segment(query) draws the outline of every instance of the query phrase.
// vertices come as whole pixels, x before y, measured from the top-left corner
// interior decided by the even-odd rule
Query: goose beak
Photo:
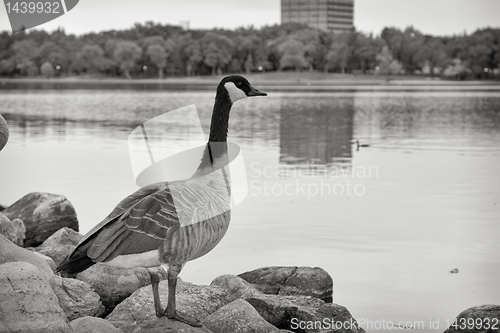
[[[251,91],[247,93],[248,98],[249,97],[258,96],[267,96],[267,93],[262,92],[256,89],[252,86],[250,86]]]

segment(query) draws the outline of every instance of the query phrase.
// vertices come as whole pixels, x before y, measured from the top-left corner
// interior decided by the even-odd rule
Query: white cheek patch
[[[225,89],[228,91],[229,96],[232,103],[236,102],[236,101],[247,97],[245,93],[240,89],[236,87],[236,85],[232,82],[228,82],[224,84]]]

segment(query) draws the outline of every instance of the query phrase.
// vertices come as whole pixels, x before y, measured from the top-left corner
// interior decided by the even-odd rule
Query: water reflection
[[[469,93],[432,93],[427,92],[405,93],[389,93],[361,93],[356,95],[355,102],[354,136],[362,142],[384,148],[399,149],[497,149],[500,142],[500,99],[498,94],[485,92]]]
[[[426,92],[404,93],[377,92],[373,93],[274,93],[264,99],[251,99],[234,105],[230,120],[230,139],[258,151],[279,146],[280,153],[276,160],[285,165],[309,164],[332,165],[348,165],[352,163],[353,150],[357,139],[361,147],[401,149],[498,149],[500,141],[500,98],[494,93],[481,92],[469,93]],[[131,130],[145,121],[171,110],[192,104],[196,104],[204,132],[208,131],[214,96],[213,92],[193,92],[91,91],[85,90],[63,91],[38,91],[11,90],[0,93],[0,112],[9,123],[12,137],[11,142],[17,139],[68,140],[76,137],[111,138],[124,141]],[[168,129],[165,140],[186,140],[190,134],[180,127]]]
[[[347,165],[351,164],[352,154],[351,142],[353,137],[354,101],[354,95],[340,98],[307,99],[301,98],[282,99],[280,126],[280,162],[284,164],[298,164]]]
[[[110,138],[120,140],[124,139],[128,133],[132,125],[128,123],[107,122],[91,120],[79,120],[64,118],[52,118],[39,115],[14,114],[8,113],[5,117],[14,136],[10,141],[19,140],[26,143],[32,140],[41,141],[63,141],[72,140],[87,136],[104,139]]]

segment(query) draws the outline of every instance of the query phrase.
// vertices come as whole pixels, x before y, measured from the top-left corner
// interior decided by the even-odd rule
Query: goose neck
[[[212,115],[211,123],[210,127],[209,142],[227,142],[228,128],[230,110],[232,106],[232,104],[226,92],[225,96],[218,94],[217,95]]]

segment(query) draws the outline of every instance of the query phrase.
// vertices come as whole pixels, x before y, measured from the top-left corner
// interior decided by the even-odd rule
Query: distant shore
[[[408,76],[364,75],[309,72],[275,72],[271,73],[260,73],[242,74],[260,89],[270,91],[294,92],[299,91],[312,91],[316,92],[327,91],[411,91],[415,90],[446,91],[500,91],[500,81],[488,80],[461,81],[417,76]],[[163,90],[211,90],[221,80],[224,75],[216,76],[168,77],[163,79],[145,78],[136,78],[132,79],[91,76],[82,76],[62,77],[46,79],[42,77],[18,78],[0,78],[0,90],[7,89],[126,89]]]

